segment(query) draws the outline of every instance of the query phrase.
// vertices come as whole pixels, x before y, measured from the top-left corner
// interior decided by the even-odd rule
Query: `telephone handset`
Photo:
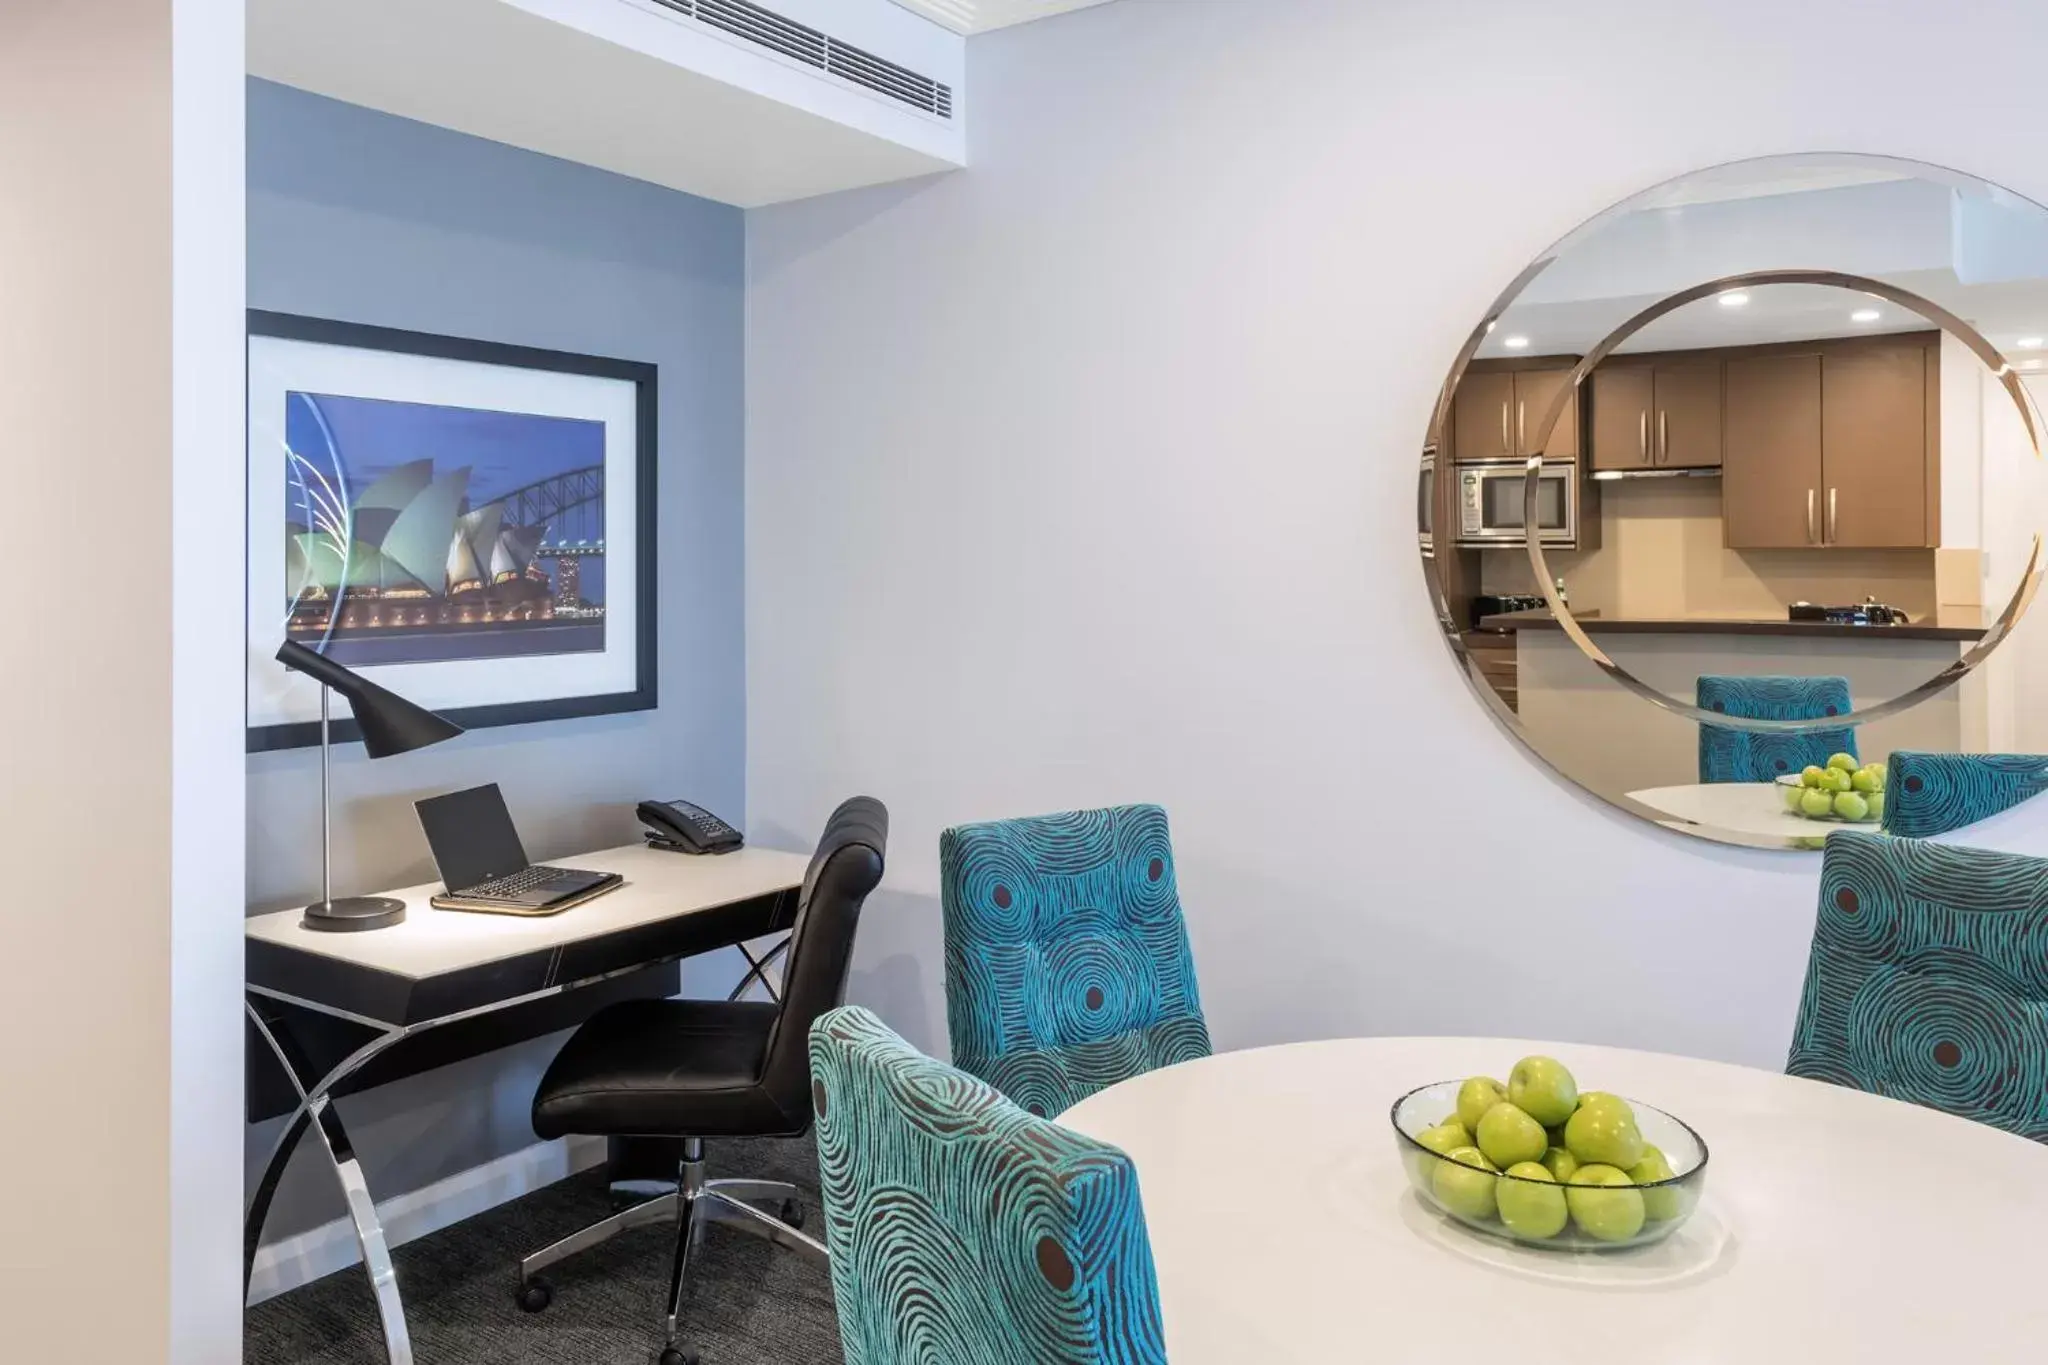
[[[640,820],[649,827],[645,833],[650,846],[670,851],[694,854],[713,854],[729,852],[742,847],[743,837],[737,829],[701,807],[684,800],[656,801],[639,802],[637,813]]]

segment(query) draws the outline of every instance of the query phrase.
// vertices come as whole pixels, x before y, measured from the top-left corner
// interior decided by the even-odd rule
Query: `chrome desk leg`
[[[777,987],[766,975],[767,969],[785,956],[792,940],[787,936],[758,959],[746,943],[735,945],[750,964],[750,969],[730,993],[728,999],[734,1001],[742,999],[754,982],[759,981],[771,1002],[779,1002],[781,995]]]
[[[272,1199],[290,1157],[308,1126],[316,1126],[346,1200],[379,1312],[389,1365],[413,1365],[413,1355],[389,1250],[372,1200],[345,1129],[330,1100],[332,1089],[375,1056],[407,1036],[400,1028],[377,1036],[308,1087],[311,1069],[288,1033],[276,1030],[251,1001],[244,1001],[247,1014],[301,1098],[268,1161],[245,1216],[244,1245],[245,1294]]]
[[[394,1267],[375,1205],[345,1131],[331,1103],[324,1097],[315,1102],[314,1122],[343,1190],[381,1320],[389,1365],[413,1365],[413,1356]]]

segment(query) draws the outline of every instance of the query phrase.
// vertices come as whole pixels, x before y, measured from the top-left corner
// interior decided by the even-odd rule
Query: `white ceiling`
[[[1479,350],[1480,356],[1583,354],[1627,319],[1676,291],[1712,279],[1760,269],[1832,269],[1869,276],[1928,298],[1972,324],[2022,368],[2039,368],[2048,350],[2022,341],[2048,338],[2048,212],[1975,183],[1917,179],[1866,159],[1816,158],[1719,167],[1660,188],[1582,228],[1560,245],[1556,258],[1503,314]],[[1768,286],[1750,289],[1739,307],[1708,298],[1667,314],[1624,343],[1623,350],[1642,351],[1785,342],[1935,327],[1912,311],[1859,292],[1819,286]]]
[[[1108,3],[1110,0],[895,0],[902,6],[963,34],[972,34],[1042,19],[1058,14]]]
[[[249,0],[247,66],[252,74],[310,91],[748,208],[956,169],[961,162],[935,150],[959,131],[843,83],[722,38],[654,5],[602,4],[586,10],[622,31],[653,36],[643,47],[611,40],[533,12],[544,0],[357,0],[320,4],[305,0]],[[819,107],[844,106],[856,116],[844,122],[653,54],[695,43],[728,68],[764,71],[763,88],[787,87]],[[900,125],[926,141],[880,135],[868,129]]]

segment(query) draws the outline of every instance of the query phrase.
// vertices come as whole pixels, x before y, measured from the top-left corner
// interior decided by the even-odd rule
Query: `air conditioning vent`
[[[938,117],[953,118],[953,92],[949,86],[778,14],[750,0],[657,0],[661,5],[715,29]]]

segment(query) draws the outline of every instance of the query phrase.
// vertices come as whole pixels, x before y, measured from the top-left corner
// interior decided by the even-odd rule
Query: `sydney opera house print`
[[[289,398],[286,557],[289,634],[348,664],[386,664],[596,651],[604,649],[603,428],[595,422],[370,399],[293,393]]]

